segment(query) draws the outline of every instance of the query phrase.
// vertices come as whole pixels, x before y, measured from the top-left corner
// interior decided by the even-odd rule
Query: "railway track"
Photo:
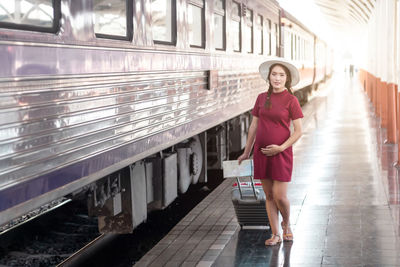
[[[1,235],[0,256],[0,266],[130,266],[138,260],[160,240],[178,222],[223,180],[219,178],[207,186],[201,185],[189,189],[189,194],[180,195],[168,208],[150,214],[146,223],[142,224],[131,234],[122,235],[112,234],[99,234],[97,226],[97,219],[88,217],[84,203],[69,201],[50,210],[40,216],[33,217],[25,222],[10,228]],[[215,177],[222,177],[221,174],[211,173]]]
[[[54,266],[70,256],[77,250],[92,240],[99,235],[97,228],[97,222],[96,218],[91,218],[84,214],[85,210],[81,203],[67,200],[48,208],[45,212],[35,215],[28,215],[29,219],[9,227],[0,234],[0,265],[11,266]]]
[[[97,237],[93,240],[88,243],[83,247],[77,251],[57,265],[58,266],[83,266],[84,262],[86,261],[95,255],[98,251],[103,249],[104,246],[106,246],[113,240],[118,236],[114,234],[101,234],[101,235]]]

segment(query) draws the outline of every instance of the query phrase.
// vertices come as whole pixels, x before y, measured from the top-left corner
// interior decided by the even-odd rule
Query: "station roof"
[[[318,6],[328,22],[333,29],[343,30],[343,28],[365,26],[368,22],[370,18],[375,6],[376,0],[313,0],[316,5]]]

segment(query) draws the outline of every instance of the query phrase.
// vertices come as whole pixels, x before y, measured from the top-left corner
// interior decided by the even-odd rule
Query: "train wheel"
[[[187,191],[190,184],[196,184],[199,180],[203,164],[203,153],[201,144],[199,136],[196,135],[186,142],[179,144],[177,149],[178,155],[179,177],[178,188],[180,193],[184,193]]]
[[[203,164],[203,153],[201,144],[200,139],[198,135],[197,135],[191,140],[190,144],[191,152],[192,152],[190,156],[190,171],[192,178],[192,184],[197,184],[198,181],[200,176]]]
[[[179,174],[178,185],[178,189],[180,193],[185,193],[188,189],[189,185],[191,184],[192,178],[190,174],[190,167],[189,169],[190,163],[189,165],[190,159],[190,149],[186,145],[185,143],[185,147],[181,147],[177,149],[178,159],[178,166]]]

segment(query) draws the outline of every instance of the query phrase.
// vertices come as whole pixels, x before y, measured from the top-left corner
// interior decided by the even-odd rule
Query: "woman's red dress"
[[[297,98],[286,90],[282,92],[276,93],[272,93],[270,97],[271,101],[271,108],[265,108],[264,106],[267,97],[267,93],[262,93],[258,96],[254,107],[252,111],[252,115],[258,118],[258,125],[255,139],[253,160],[254,162],[254,179],[271,179],[286,182],[290,182],[292,173],[293,161],[292,145],[282,152],[272,156],[267,156],[261,152],[261,148],[272,144],[279,145],[283,144],[290,136],[290,121],[303,117],[301,108]]]

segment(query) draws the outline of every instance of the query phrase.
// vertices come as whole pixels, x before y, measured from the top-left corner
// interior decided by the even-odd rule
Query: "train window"
[[[304,50],[304,41],[301,37],[299,40],[300,40],[300,54],[299,52],[300,56],[300,60],[304,60],[303,52]]]
[[[309,51],[309,44],[307,40],[305,43],[305,56],[306,60],[309,60],[310,59],[309,54],[310,54]]]
[[[276,45],[276,40],[275,35],[276,37],[276,31],[275,24],[274,22],[272,26],[271,37],[271,55],[275,56],[276,54],[276,49],[277,43]]]
[[[246,12],[246,26],[245,35],[246,33],[245,39],[247,42],[247,52],[249,53],[253,53],[253,11],[249,9],[247,9]]]
[[[132,1],[122,0],[110,0],[106,1],[102,0],[95,0],[93,8],[94,14],[94,18],[95,22],[94,29],[96,37],[101,38],[120,39],[125,40],[130,40],[132,36]]]
[[[293,60],[294,50],[294,41],[293,34],[291,34],[291,54],[290,59]]]
[[[223,10],[225,9],[225,0],[215,0],[214,4],[216,9]]]
[[[217,0],[216,2],[215,0],[214,13],[214,45],[217,50],[225,50],[225,1],[223,0]]]
[[[271,20],[268,19],[267,22],[267,33],[266,37],[267,53],[269,55],[271,55]]]
[[[299,60],[303,60],[303,38],[300,38],[299,36]]]
[[[188,22],[189,20],[189,38],[190,46],[193,47],[199,47],[204,48],[205,46],[205,36],[204,27],[205,23],[204,18],[204,0],[190,0],[189,3]]]
[[[304,50],[304,54],[305,60],[308,60],[308,44],[306,40],[305,39]]]
[[[241,13],[240,4],[236,2],[232,2],[232,10],[231,17],[232,21],[231,30],[233,38],[233,47],[234,51],[239,52],[241,51]]]
[[[297,59],[300,60],[301,58],[301,51],[300,53],[301,49],[301,41],[299,35],[297,38],[297,45],[298,43],[297,47],[298,45],[297,54],[298,54]]]
[[[165,44],[170,44],[175,45],[176,41],[176,15],[175,0],[151,0],[151,7],[152,27],[152,31],[153,39],[154,43]]]
[[[255,52],[258,54],[263,54],[263,18],[261,15],[257,15],[256,19],[256,23],[255,42]]]
[[[279,29],[277,24],[275,22],[274,25],[275,30],[274,35],[275,44],[274,49],[274,54],[275,56],[279,56]]]
[[[290,31],[289,33],[286,29],[284,32],[284,55],[283,55],[286,59],[290,59],[290,55],[291,53],[290,48],[291,50],[290,43]]]
[[[58,31],[60,18],[61,14],[60,9],[60,1],[52,0],[31,1],[27,0],[12,1],[6,0],[0,0],[0,27],[5,28],[46,32],[50,32],[54,33]]]

